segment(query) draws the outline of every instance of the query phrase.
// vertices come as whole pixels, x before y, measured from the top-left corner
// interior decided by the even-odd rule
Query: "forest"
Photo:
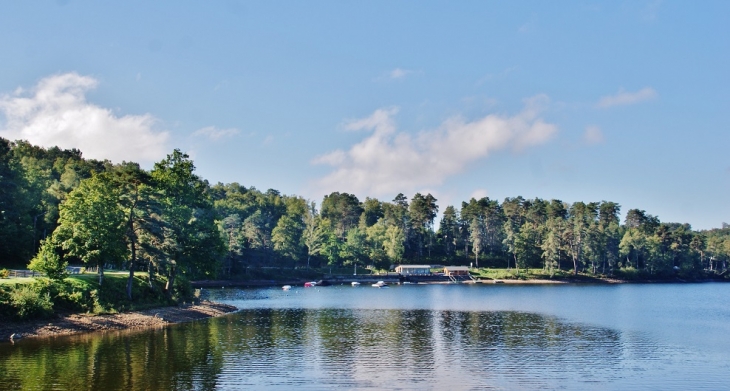
[[[179,278],[188,280],[239,278],[255,267],[284,269],[358,266],[375,270],[389,270],[397,264],[471,265],[484,268],[541,269],[552,275],[559,271],[579,274],[656,279],[676,276],[693,279],[725,276],[730,255],[730,227],[696,232],[689,224],[665,222],[641,209],[629,209],[622,224],[620,220],[621,205],[611,201],[567,203],[561,200],[526,199],[520,196],[501,200],[473,199],[441,209],[432,195],[417,193],[410,198],[400,193],[391,202],[334,191],[318,203],[271,189],[264,191],[234,183],[212,184],[196,175],[193,161],[184,153],[176,149],[148,171],[133,162],[114,163],[83,158],[81,150],[38,147],[23,141],[0,140],[0,268],[31,268],[52,277],[64,277],[67,264],[99,269],[99,283],[103,281],[103,268],[128,269],[131,283],[135,270],[165,277],[167,285]]]

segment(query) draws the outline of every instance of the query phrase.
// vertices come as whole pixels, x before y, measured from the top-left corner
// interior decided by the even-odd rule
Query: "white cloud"
[[[657,95],[656,91],[650,87],[646,87],[636,92],[627,92],[622,89],[621,88],[617,94],[605,96],[600,99],[597,106],[601,108],[606,108],[623,105],[628,105],[637,103],[655,98]]]
[[[100,107],[86,101],[86,93],[98,86],[98,80],[88,76],[81,76],[76,73],[68,73],[50,76],[43,79],[29,91],[18,89],[12,94],[0,96],[0,112],[5,116],[5,121],[0,128],[0,136],[13,140],[24,139],[34,144],[47,147],[56,146],[63,148],[78,148],[87,158],[108,159],[117,162],[124,160],[143,162],[149,162],[165,157],[169,132],[154,130],[157,121],[151,114],[117,116],[109,109]]]
[[[404,69],[400,68],[396,68],[391,71],[390,71],[389,75],[391,79],[401,79],[414,72],[411,70]]]
[[[592,125],[587,126],[583,135],[583,143],[590,145],[600,144],[605,141],[604,136],[601,130],[598,126]]]
[[[237,129],[233,128],[223,129],[218,129],[213,126],[209,126],[199,129],[192,133],[193,136],[203,136],[215,141],[225,137],[231,137],[241,132]]]
[[[344,128],[351,130],[368,130],[372,133],[346,151],[337,150],[313,159],[312,164],[327,164],[335,168],[332,172],[317,181],[316,186],[323,191],[346,191],[374,196],[390,195],[400,192],[408,192],[427,187],[440,185],[448,177],[465,171],[470,163],[486,157],[491,153],[500,150],[510,149],[517,151],[547,142],[557,131],[556,125],[546,123],[538,116],[548,101],[546,96],[539,96],[525,100],[525,109],[513,116],[491,115],[469,122],[457,117],[445,121],[439,128],[414,135],[403,132],[398,132],[392,117],[397,113],[397,108],[378,109],[369,117],[348,122]]]
[[[481,199],[488,196],[488,191],[485,189],[476,189],[470,194],[469,199],[473,198],[477,200]]]
[[[391,117],[397,114],[400,108],[396,107],[391,107],[376,110],[371,116],[362,119],[345,121],[344,128],[349,131],[372,130],[382,133],[391,133],[395,131],[396,127]]]
[[[385,82],[397,80],[402,80],[413,75],[422,75],[423,71],[408,69],[398,67],[388,71],[384,72],[372,80],[378,82]]]
[[[312,164],[324,164],[328,165],[335,166],[339,165],[345,162],[347,155],[344,151],[340,150],[335,150],[335,151],[316,157],[312,160]]]

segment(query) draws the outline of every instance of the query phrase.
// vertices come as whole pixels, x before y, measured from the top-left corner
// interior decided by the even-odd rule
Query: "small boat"
[[[383,281],[378,281],[378,282],[371,285],[374,287],[380,288],[387,287],[387,284]]]
[[[355,281],[350,284],[354,287],[360,286],[362,284],[359,282]]]
[[[291,285],[285,285],[281,288],[285,291],[287,291],[291,289],[292,288]]]
[[[308,287],[315,287],[317,284],[317,282],[305,282],[304,286],[305,288]]]

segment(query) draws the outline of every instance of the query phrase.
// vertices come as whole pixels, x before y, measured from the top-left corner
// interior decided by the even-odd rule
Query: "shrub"
[[[647,273],[643,270],[636,269],[632,266],[625,266],[620,268],[620,269],[616,271],[616,275],[621,278],[627,280],[637,280],[644,279],[648,277]]]
[[[4,269],[0,269],[0,278],[8,278],[10,274],[10,271],[6,269],[2,268]]]
[[[42,293],[38,287],[24,285],[18,287],[10,292],[10,304],[14,307],[18,318],[23,319],[34,317],[46,317],[53,313],[53,304],[48,292]]]
[[[63,283],[54,283],[51,287],[51,296],[53,297],[54,305],[54,310],[78,312],[88,312],[92,310],[94,304],[88,290],[84,290],[82,286],[78,286],[71,281],[68,280]]]
[[[193,299],[193,290],[189,281],[183,276],[178,276],[175,280],[173,285],[172,300],[176,302],[185,302],[189,300]]]
[[[68,276],[66,269],[68,262],[63,260],[59,254],[58,249],[51,239],[47,239],[42,241],[41,242],[41,246],[37,254],[27,267],[30,269],[44,274],[49,278],[59,281],[62,280]]]

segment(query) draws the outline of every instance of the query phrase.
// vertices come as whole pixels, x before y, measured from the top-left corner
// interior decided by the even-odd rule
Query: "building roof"
[[[430,265],[400,265],[397,267],[406,268],[429,268],[430,270]]]

